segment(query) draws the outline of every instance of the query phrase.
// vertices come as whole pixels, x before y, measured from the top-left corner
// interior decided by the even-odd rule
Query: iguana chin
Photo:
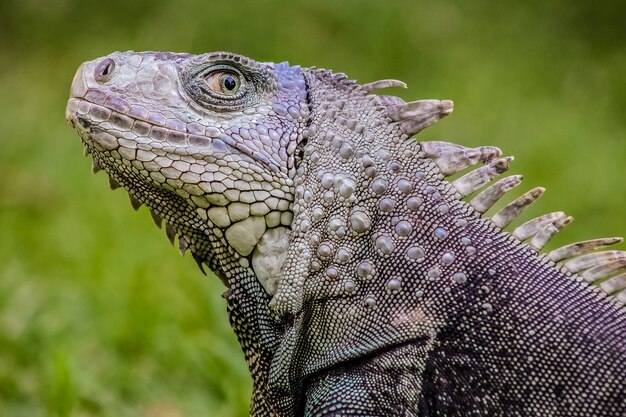
[[[202,267],[206,264],[225,284],[230,323],[239,339],[254,382],[251,410],[252,416],[626,416],[625,377],[626,373],[625,252],[597,250],[622,241],[618,238],[597,239],[566,246],[546,254],[538,253],[550,238],[573,219],[560,211],[527,221],[508,233],[503,230],[545,190],[533,189],[488,218],[484,214],[523,178],[511,175],[489,185],[513,160],[494,147],[469,148],[445,142],[417,142],[411,137],[452,111],[452,101],[422,100],[408,103],[396,97],[372,94],[375,90],[406,85],[396,80],[383,80],[361,85],[336,72],[261,62],[230,53],[191,54],[118,52],[81,65],[73,81],[66,114],[93,160],[93,171],[106,170],[112,188],[125,187],[135,210],[145,203],[159,227],[164,219],[167,236]],[[445,179],[465,169],[467,173],[453,180]]]

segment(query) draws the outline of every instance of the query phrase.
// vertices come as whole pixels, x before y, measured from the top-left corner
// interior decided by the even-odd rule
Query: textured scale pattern
[[[231,324],[241,344],[254,381],[251,416],[622,416],[626,414],[625,251],[596,251],[622,241],[615,237],[571,244],[545,255],[537,252],[572,219],[561,211],[524,222],[510,233],[503,230],[544,193],[543,187],[530,190],[487,219],[483,214],[523,180],[520,175],[498,179],[513,159],[494,147],[467,148],[444,142],[418,142],[410,137],[452,112],[452,101],[424,100],[407,103],[397,97],[370,94],[380,88],[406,86],[397,80],[384,80],[362,85],[330,71],[258,62],[226,52],[201,55],[125,52],[82,64],[74,80],[66,114],[94,159],[94,171],[106,170],[112,188],[125,187],[136,210],[145,203],[158,226],[165,220],[167,237],[217,274],[228,288],[225,293]],[[229,92],[213,82],[224,74],[237,79],[239,88]],[[480,166],[451,182],[446,178],[475,165]]]

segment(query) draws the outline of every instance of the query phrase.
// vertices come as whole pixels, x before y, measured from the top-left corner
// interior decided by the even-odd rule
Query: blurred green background
[[[456,100],[456,114],[419,135],[424,139],[449,140],[472,146],[494,144],[517,157],[512,172],[525,174],[527,187],[545,185],[549,191],[531,214],[564,209],[578,220],[551,245],[602,236],[625,234],[626,172],[626,7],[623,1],[585,2],[550,0],[518,2],[476,1],[397,2],[318,0],[310,3],[257,1],[170,1],[2,0],[0,8],[0,417],[129,416],[156,417],[247,415],[250,382],[240,349],[229,327],[218,279],[201,276],[190,257],[181,258],[152,224],[146,208],[134,214],[123,191],[110,192],[104,173],[93,177],[78,138],[63,119],[71,78],[80,63],[116,50],[163,50],[198,53],[225,49],[263,60],[332,68],[364,83],[386,77],[407,81],[409,90],[396,92],[406,99],[445,98]]]

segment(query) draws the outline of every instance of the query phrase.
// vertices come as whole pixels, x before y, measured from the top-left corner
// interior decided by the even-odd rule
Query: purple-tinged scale
[[[454,254],[450,252],[447,252],[443,254],[441,259],[441,263],[445,265],[449,265],[453,263],[455,259],[455,255]]]
[[[452,280],[460,284],[467,282],[467,276],[462,272],[458,272],[454,274],[453,273]]]
[[[393,293],[397,293],[401,289],[402,285],[402,283],[400,279],[396,278],[391,278],[387,283],[386,285],[387,289]]]
[[[375,194],[381,195],[387,190],[388,184],[386,179],[384,178],[378,178],[371,182],[371,187]]]
[[[383,212],[392,212],[395,207],[395,201],[392,199],[388,198],[384,198],[379,201],[379,209]]]
[[[274,103],[272,107],[272,108],[277,115],[282,116],[286,116],[287,114],[287,110],[285,106],[279,103]]]
[[[413,229],[412,225],[407,221],[403,220],[398,222],[395,226],[395,232],[400,236],[404,237],[408,236],[412,233]]]
[[[423,249],[420,249],[422,248],[415,246],[411,246],[407,251],[407,257],[412,260],[421,261],[425,259],[425,255]]]
[[[419,209],[423,202],[421,198],[419,197],[410,197],[407,201],[407,206],[411,211],[415,211]]]
[[[405,194],[409,194],[412,190],[413,188],[412,184],[408,181],[404,179],[400,179],[398,182],[398,188],[401,192]]]
[[[131,105],[129,108],[128,112],[128,116],[139,119],[143,119],[145,120],[148,116],[148,111],[144,106],[136,105]]]
[[[437,239],[441,240],[445,239],[448,235],[448,233],[444,228],[440,227],[439,227],[434,230],[434,235]]]
[[[378,250],[379,250],[381,254],[386,255],[390,255],[395,249],[395,244],[392,239],[387,236],[383,235],[376,238],[375,245]]]

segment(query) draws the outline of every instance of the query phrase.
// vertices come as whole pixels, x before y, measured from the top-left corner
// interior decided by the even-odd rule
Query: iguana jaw
[[[88,106],[98,112],[104,112],[107,108],[72,97],[68,103],[67,110],[67,119],[81,137],[85,155],[92,155],[92,169],[95,174],[101,170],[107,172],[110,189],[124,188],[128,193],[132,207],[137,210],[143,205],[147,206],[156,225],[161,228],[165,219],[167,237],[173,246],[178,235],[178,247],[183,255],[189,249],[201,269],[204,263],[209,264],[213,261],[210,238],[210,226],[187,201],[173,190],[165,188],[151,176],[147,176],[139,170],[132,160],[124,157],[128,149],[120,147],[110,149],[117,138],[93,125],[90,120],[81,115],[78,109]],[[185,215],[175,214],[180,210]],[[125,116],[113,113],[120,118]]]

